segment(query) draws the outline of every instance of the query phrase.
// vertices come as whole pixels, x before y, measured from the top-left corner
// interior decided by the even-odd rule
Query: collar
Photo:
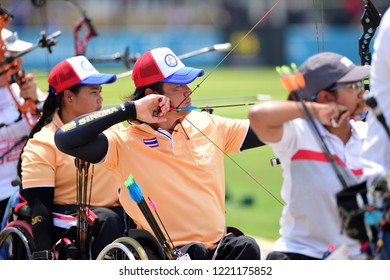
[[[59,128],[64,125],[64,124],[60,118],[58,113],[58,109],[57,109],[54,114],[53,117],[53,121],[52,121],[55,125],[58,129]]]
[[[352,119],[351,118],[350,122],[352,134],[351,137],[355,135],[359,136],[357,137],[363,140],[366,139],[367,135],[367,123],[362,121],[356,121]],[[316,125],[321,136],[322,137],[332,135],[319,120],[315,119],[315,125]]]

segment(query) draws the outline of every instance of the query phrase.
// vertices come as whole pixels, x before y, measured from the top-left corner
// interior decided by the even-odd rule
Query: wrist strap
[[[128,113],[128,119],[131,120],[135,120],[137,116],[136,108],[135,105],[134,101],[127,101],[125,104],[125,109]]]

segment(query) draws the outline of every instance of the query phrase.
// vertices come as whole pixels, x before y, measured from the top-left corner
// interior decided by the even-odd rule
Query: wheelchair
[[[155,260],[178,259],[190,259],[185,255],[181,254],[176,248],[172,248],[158,226],[154,231],[157,238],[147,231],[140,229],[136,229],[133,221],[129,218],[127,230],[126,234],[104,247],[97,257],[96,260]],[[3,228],[0,232],[0,259],[19,260],[31,260],[35,248],[33,235],[31,225],[31,210],[26,201],[21,194],[21,182],[19,182],[19,188],[10,199],[2,223]],[[88,259],[89,253],[87,252],[90,246],[90,232],[88,228],[93,226],[96,217],[89,216],[94,214],[89,209],[85,201],[88,201],[85,196],[87,193],[89,163],[75,159],[76,172],[76,185],[80,194],[77,198],[80,211],[77,216],[77,227],[70,228],[53,246],[54,259],[65,260],[73,260]],[[237,229],[232,227],[228,227],[226,232],[231,232],[237,235],[243,235],[243,233]],[[92,188],[92,178],[90,182]]]
[[[18,190],[11,198],[9,202],[8,213],[3,219],[4,228],[0,232],[0,260],[31,260],[35,246],[30,222],[31,218],[31,211],[25,199],[20,194]],[[152,234],[145,230],[141,229],[136,229],[132,221],[130,221],[126,234],[104,247],[95,260],[158,260],[177,259],[177,255],[174,257],[167,256],[160,243]],[[62,237],[53,247],[55,259],[64,260],[80,260],[80,252],[78,244],[74,239],[67,237]],[[233,227],[227,227],[227,231],[237,235],[245,235],[241,231]],[[172,249],[172,255],[175,255],[175,249]]]
[[[0,259],[11,260],[31,260],[35,248],[33,235],[31,225],[31,210],[21,193],[22,192],[20,179],[18,180],[15,191],[7,205],[6,212],[3,218],[0,229]],[[90,236],[88,229],[92,228],[96,217],[91,218],[94,214],[85,203],[88,183],[88,175],[89,163],[75,159],[75,164],[77,172],[76,184],[78,189],[78,201],[80,210],[77,216],[77,227],[70,228],[54,245],[52,250],[54,254],[54,259],[89,259]],[[156,249],[152,249],[148,244],[159,245],[151,234],[145,231],[126,230],[139,238],[140,242],[145,243],[146,249],[135,239],[128,236],[124,236],[115,240],[104,248],[99,254],[97,260],[144,260],[149,259],[147,251],[151,252],[152,259],[163,259],[162,250]],[[90,182],[92,188],[92,178]]]
[[[178,249],[169,247],[169,250],[172,250],[172,254],[167,254],[163,249],[161,243],[152,234],[145,230],[141,229],[129,229],[128,236],[119,238],[104,248],[96,259],[101,260],[119,259],[132,260],[190,260],[189,256],[183,255]],[[237,236],[245,235],[242,231],[229,225],[226,229],[226,233],[231,233]]]
[[[32,254],[35,249],[34,241],[30,222],[31,220],[31,211],[26,201],[21,194],[17,190],[9,201],[7,208],[7,212],[4,216],[2,222],[2,229],[0,232],[0,260],[32,260]],[[97,260],[149,260],[148,253],[140,243],[152,242],[154,247],[157,241],[154,241],[149,233],[140,231],[135,229],[137,237],[142,241],[138,242],[136,239],[126,236],[122,237],[115,240],[104,248],[98,255]],[[78,245],[72,238],[62,237],[53,247],[53,251],[56,259],[62,259],[75,260],[80,259]],[[157,253],[159,258],[163,258],[163,255]],[[155,249],[149,249],[153,252]],[[150,247],[146,244],[146,248]]]
[[[27,260],[32,259],[32,252],[35,250],[30,223],[31,216],[30,214],[30,210],[25,200],[17,190],[11,197],[8,203],[2,222],[2,229],[0,232],[0,259],[21,260]]]
[[[127,236],[121,237],[115,240],[110,244],[105,247],[100,253],[97,258],[97,260],[119,260],[117,259],[126,260],[167,260],[166,256],[157,240],[153,235],[146,231],[141,229],[129,229]]]

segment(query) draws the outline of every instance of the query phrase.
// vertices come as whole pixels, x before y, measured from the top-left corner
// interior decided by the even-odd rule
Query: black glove
[[[33,260],[54,260],[54,255],[52,251],[50,250],[43,250],[41,251],[37,251],[33,252],[32,257]]]

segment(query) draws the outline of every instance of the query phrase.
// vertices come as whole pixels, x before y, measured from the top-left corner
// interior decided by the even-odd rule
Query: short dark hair
[[[160,94],[163,94],[163,82],[157,82],[152,84],[143,86],[141,87],[137,87],[132,95],[127,98],[129,100],[137,100],[142,98],[145,97],[145,92],[148,88]]]

